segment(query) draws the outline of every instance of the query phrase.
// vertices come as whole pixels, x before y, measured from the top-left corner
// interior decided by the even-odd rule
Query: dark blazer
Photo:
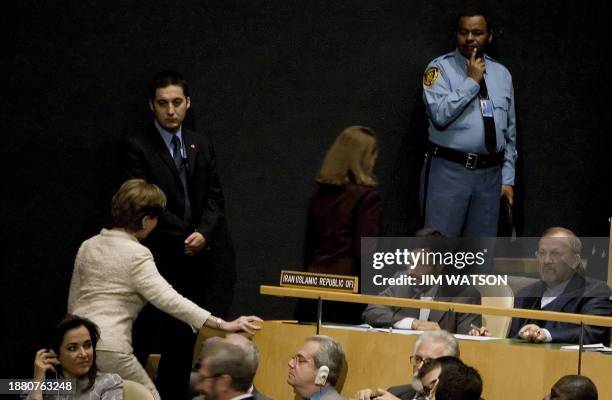
[[[612,304],[610,300],[611,292],[609,287],[603,282],[583,277],[578,274],[574,274],[563,293],[553,301],[541,309],[541,299],[547,285],[541,280],[518,291],[515,295],[514,307],[519,308],[595,315],[612,316]],[[571,343],[578,343],[580,334],[580,325],[551,321],[542,321],[513,318],[508,337],[517,337],[520,328],[527,324],[533,323],[550,331],[552,342]],[[602,343],[607,346],[610,342],[610,328],[585,325],[585,334],[583,340],[584,344]]]
[[[128,138],[123,166],[126,178],[142,178],[159,186],[167,196],[166,212],[160,217],[158,228],[151,234],[161,236],[177,236],[183,239],[196,229],[205,237],[208,242],[212,242],[215,234],[224,220],[224,201],[216,166],[214,149],[208,138],[183,127],[182,134],[188,162],[188,183],[192,213],[192,221],[184,221],[182,217],[185,211],[184,194],[178,170],[160,134],[154,125],[150,124],[145,130]]]
[[[141,178],[159,186],[168,198],[165,212],[160,216],[158,226],[143,243],[152,250],[159,270],[181,293],[202,304],[206,304],[208,310],[223,317],[228,313],[231,304],[236,276],[233,245],[226,224],[224,209],[224,200],[216,165],[215,151],[211,142],[207,137],[183,126],[182,135],[187,157],[187,175],[192,215],[192,221],[184,221],[182,217],[185,210],[184,194],[178,170],[159,132],[152,122],[146,128],[128,137],[125,146],[123,165],[124,179]],[[183,254],[184,241],[195,229],[207,239],[206,247],[194,257],[189,257]]]
[[[350,183],[341,186],[317,183],[309,203],[307,218],[307,226],[304,244],[304,264],[306,271],[312,272],[343,275],[360,276],[361,266],[361,237],[379,237],[382,231],[382,199],[374,188]],[[323,301],[323,321],[350,324],[359,324],[361,315],[364,308],[363,304]],[[316,321],[317,302],[313,300],[299,299],[294,316],[299,321]],[[373,253],[375,245],[365,251]]]
[[[405,308],[371,304],[367,306],[362,315],[362,320],[366,323],[376,327],[390,327],[395,323],[407,317],[418,319],[420,310],[415,308]],[[467,334],[471,328],[471,324],[481,326],[481,316],[478,314],[472,314],[435,310],[431,310],[429,316],[428,320],[439,324],[441,328],[449,332],[454,333]],[[480,304],[481,297],[479,292],[471,286],[462,287],[457,289],[453,288],[450,289],[446,286],[439,286],[435,299],[439,301],[456,302],[470,304]],[[389,286],[378,295],[383,296],[405,298],[413,298],[416,294],[412,286],[403,285],[399,286]],[[397,276],[404,273],[400,271],[394,275]]]
[[[402,385],[390,387],[387,391],[394,395],[402,400],[411,400],[415,397],[416,392],[413,387],[409,384],[407,385]]]
[[[342,186],[323,184],[317,184],[309,203],[306,237],[304,247],[304,263],[307,271],[312,272],[358,276],[360,272],[361,248],[361,237],[379,237],[382,230],[382,199],[374,188],[350,183]]]

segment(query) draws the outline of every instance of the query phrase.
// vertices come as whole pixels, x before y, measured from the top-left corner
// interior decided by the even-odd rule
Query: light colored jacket
[[[83,242],[77,255],[69,291],[68,312],[91,320],[99,326],[101,336],[96,349],[132,354],[132,325],[138,314],[147,302],[151,302],[154,306],[190,325],[194,331],[201,328],[210,313],[181,295],[159,274],[150,250],[139,243],[135,237],[123,231],[102,229],[101,233]]]

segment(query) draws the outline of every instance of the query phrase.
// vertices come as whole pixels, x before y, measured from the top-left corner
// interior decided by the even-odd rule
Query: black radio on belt
[[[429,145],[429,153],[434,156],[442,158],[462,165],[469,169],[478,169],[489,168],[501,165],[504,159],[504,153],[502,152],[491,154],[468,153],[453,149],[437,145],[437,144],[430,142]]]

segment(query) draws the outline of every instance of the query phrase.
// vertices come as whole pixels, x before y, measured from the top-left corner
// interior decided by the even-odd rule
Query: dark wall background
[[[85,1],[62,4],[21,1],[6,15],[10,53],[1,118],[3,135],[2,266],[2,351],[3,377],[30,375],[34,351],[44,345],[47,330],[64,312],[73,259],[80,242],[97,232],[106,218],[111,195],[117,188],[118,145],[126,133],[149,120],[145,88],[151,74],[169,67],[183,72],[193,85],[191,122],[214,139],[227,202],[227,213],[237,252],[238,280],[232,313],[256,313],[266,318],[289,318],[293,308],[293,301],[257,296],[259,284],[276,284],[280,268],[300,265],[306,205],[318,165],[337,133],[350,124],[368,125],[380,134],[381,150],[377,171],[384,200],[387,235],[408,235],[418,227],[417,185],[424,137],[422,108],[418,92],[422,72],[429,61],[452,48],[453,19],[458,1],[247,1],[211,0],[174,3],[99,2]],[[551,225],[564,225],[584,236],[607,236],[610,216],[610,119],[608,95],[610,91],[609,33],[610,8],[604,0],[584,3],[549,1],[490,2],[497,26],[495,55],[510,69],[514,78],[519,129],[519,157],[516,188],[520,235],[535,236]]]

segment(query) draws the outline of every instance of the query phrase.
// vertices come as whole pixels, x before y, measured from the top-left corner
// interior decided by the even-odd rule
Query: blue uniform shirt
[[[478,83],[467,75],[467,59],[457,50],[456,50],[435,59],[428,65],[423,82],[423,98],[429,120],[429,140],[436,144],[465,152],[487,154],[484,142],[484,124],[481,112],[478,94],[480,88]],[[514,94],[511,75],[505,67],[485,54],[485,71],[484,78],[487,86],[489,98],[493,102],[498,152],[504,151],[504,160],[502,168],[502,184],[514,185],[516,157],[516,127],[514,101]]]

